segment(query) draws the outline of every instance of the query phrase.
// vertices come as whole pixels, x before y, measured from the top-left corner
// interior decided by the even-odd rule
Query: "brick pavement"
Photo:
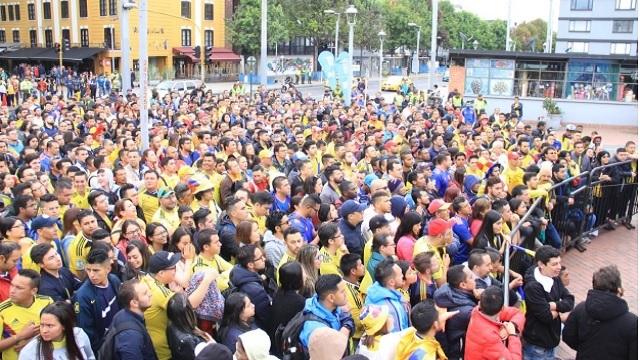
[[[588,291],[591,287],[592,273],[599,268],[612,264],[616,264],[621,272],[624,291],[624,297],[628,304],[631,312],[638,314],[638,230],[629,230],[619,225],[614,231],[601,230],[600,235],[588,245],[588,250],[582,253],[572,249],[562,256],[562,262],[570,272],[571,283],[569,289],[576,299],[576,304],[585,300]],[[562,342],[556,357],[563,360],[575,359],[575,352]],[[637,217],[634,217],[633,224],[637,226]]]

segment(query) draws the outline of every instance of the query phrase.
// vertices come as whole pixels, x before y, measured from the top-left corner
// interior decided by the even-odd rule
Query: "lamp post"
[[[253,103],[252,88],[252,74],[253,76],[255,70],[256,58],[253,56],[249,56],[247,59],[247,63],[249,67],[249,73],[250,93],[250,99],[249,101],[251,105]]]
[[[432,0],[432,15],[431,38],[431,54],[429,68],[428,89],[432,89],[432,86],[436,61],[437,50],[437,40],[438,18],[438,0]]]
[[[120,36],[120,45],[121,55],[119,67],[121,78],[121,86],[122,92],[126,95],[131,86],[130,56],[129,21],[129,11],[137,6],[136,4],[127,0],[123,0],[121,5],[122,9],[120,16],[120,27],[121,31]]]
[[[418,30],[417,31],[416,52],[415,61],[412,62],[412,71],[414,74],[419,72],[419,49],[421,30],[421,26],[420,26],[413,22],[406,24],[410,27],[414,27]]]
[[[338,42],[339,44],[339,29],[340,13],[335,11],[336,10],[324,10],[324,13],[330,15],[335,15],[336,17],[335,35],[334,52],[334,56],[336,60],[337,60],[339,49]]]
[[[140,81],[140,116],[141,138],[141,144],[143,151],[149,148],[149,129],[148,110],[149,104],[148,93],[149,89],[148,82],[148,23],[147,0],[139,0],[139,59]]]
[[[380,44],[379,63],[379,90],[381,93],[382,89],[382,78],[383,58],[383,51],[384,39],[386,35],[387,34],[383,31],[378,32],[378,36],[380,40]]]
[[[353,62],[353,48],[354,32],[354,28],[358,11],[352,3],[346,10],[345,13],[347,17],[347,21],[349,26],[349,46],[348,50],[349,58],[349,63],[351,67],[349,71],[351,77],[353,70],[352,66]]]
[[[478,50],[477,49],[479,45],[479,43],[477,39],[473,41],[473,46],[474,50]]]
[[[261,0],[261,32],[260,41],[261,45],[260,58],[260,84],[266,86],[267,84],[267,27],[267,0]]]

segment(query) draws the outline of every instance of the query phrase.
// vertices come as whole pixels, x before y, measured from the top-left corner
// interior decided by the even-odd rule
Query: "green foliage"
[[[512,32],[511,36],[516,45],[516,51],[531,51],[530,40],[531,42],[534,38],[536,43],[535,50],[536,52],[540,52],[544,51],[544,44],[546,40],[547,24],[543,19],[537,19],[530,22],[525,22],[518,24],[516,28]]]
[[[236,50],[245,55],[258,55],[260,48],[260,32],[261,0],[241,0],[239,5],[231,21],[227,22],[226,31],[228,37]],[[286,17],[282,5],[270,0],[268,3],[267,41],[272,45],[278,42],[285,41],[289,38],[289,22]]]
[[[545,98],[543,102],[543,107],[547,112],[548,114],[552,115],[561,114],[561,110],[557,104],[553,99],[549,98]]]

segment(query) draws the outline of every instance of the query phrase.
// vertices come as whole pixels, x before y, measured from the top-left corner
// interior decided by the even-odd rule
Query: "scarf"
[[[423,338],[417,334],[416,329],[412,327],[403,334],[397,347],[395,360],[446,360],[448,359],[438,341],[433,337]]]

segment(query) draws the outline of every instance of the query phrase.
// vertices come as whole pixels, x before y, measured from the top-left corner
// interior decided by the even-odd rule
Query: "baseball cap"
[[[360,321],[364,328],[365,333],[370,336],[374,335],[386,324],[389,314],[389,309],[385,306],[370,305],[363,308],[360,315]]]
[[[364,204],[361,204],[353,200],[346,200],[348,201],[344,202],[340,208],[340,215],[341,217],[346,219],[347,216],[353,213],[358,212],[362,212],[368,207]]]
[[[32,230],[37,230],[42,228],[51,227],[56,225],[56,219],[48,216],[40,215],[42,216],[38,216],[32,220],[31,225]]]
[[[217,343],[211,343],[202,341],[198,344],[195,349],[196,360],[207,360],[211,359],[228,360],[233,360],[233,355],[229,349],[224,345]]]
[[[389,224],[389,222],[385,216],[386,215],[376,215],[370,219],[369,223],[369,227],[373,234],[376,230]]]
[[[149,260],[149,273],[155,274],[162,270],[165,270],[175,266],[179,261],[181,256],[178,254],[165,251],[160,251],[153,254]]]
[[[440,218],[436,218],[431,220],[428,224],[428,235],[431,236],[438,236],[443,234],[448,230],[452,228],[452,223],[449,221],[444,220]]]
[[[174,193],[177,195],[180,195],[190,190],[187,184],[182,183],[178,183],[175,187],[174,189]]]
[[[567,126],[566,124],[566,130],[569,131],[576,131],[576,125],[572,124],[568,124]]]
[[[161,199],[167,198],[176,193],[171,189],[167,187],[163,187],[159,189],[157,193],[158,198]]]
[[[269,150],[264,149],[259,152],[258,156],[260,159],[264,158],[268,158],[272,157],[272,154],[270,150]]]
[[[440,199],[436,199],[432,201],[431,201],[428,207],[428,212],[431,214],[435,214],[436,211],[449,209],[449,208],[451,204],[447,203]]]
[[[370,187],[372,183],[374,180],[378,180],[380,178],[375,174],[369,174],[365,176],[364,181],[363,181],[366,186]]]
[[[178,171],[178,176],[181,178],[185,176],[194,176],[196,172],[194,171],[196,170],[191,167],[187,166],[182,166]]]

